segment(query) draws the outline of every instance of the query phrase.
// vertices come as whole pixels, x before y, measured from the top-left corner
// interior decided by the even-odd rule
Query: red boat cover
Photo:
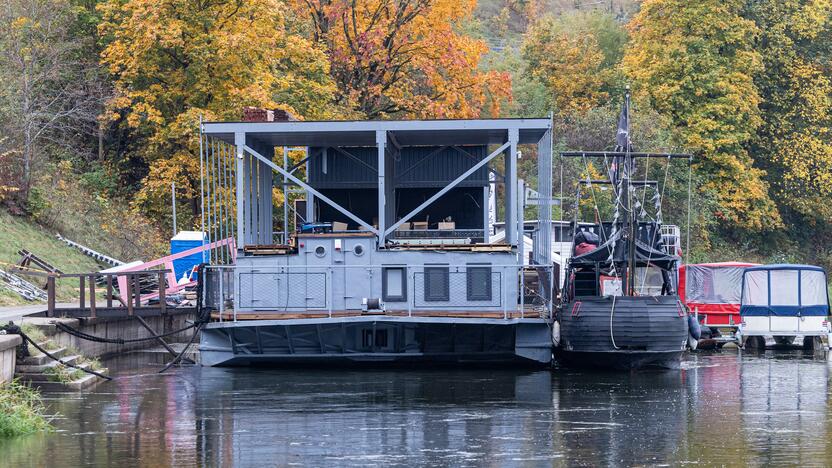
[[[592,251],[599,247],[588,243],[581,243],[575,246],[575,255],[578,256]]]
[[[734,315],[734,323],[740,323],[739,314],[743,271],[748,267],[758,265],[753,263],[726,262],[722,263],[711,263],[684,265],[679,268],[679,293],[682,300],[692,310],[698,310],[699,315],[704,315],[708,324],[729,324],[729,316]]]

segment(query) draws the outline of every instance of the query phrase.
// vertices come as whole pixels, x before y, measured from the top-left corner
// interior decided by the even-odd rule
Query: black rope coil
[[[65,366],[81,370],[86,373],[94,375],[107,380],[112,380],[112,378],[106,375],[97,372],[91,369],[84,368],[65,361],[53,355],[40,346],[20,329],[20,327],[10,322],[8,325],[1,327],[7,334],[18,334],[24,341],[24,346],[29,343],[42,353],[51,359]],[[28,348],[26,348],[26,353],[28,356]]]
[[[204,306],[203,302],[204,300],[203,292],[205,281],[206,270],[205,269],[206,263],[200,263],[197,268],[196,301],[196,315],[198,323],[206,323],[210,321],[210,308]]]
[[[170,362],[161,370],[157,373],[163,373],[173,366],[181,361],[184,357],[185,352],[188,350],[193,343],[195,338],[197,337],[202,328],[206,324],[200,323],[195,325],[196,329],[190,339],[186,345],[174,359]]]

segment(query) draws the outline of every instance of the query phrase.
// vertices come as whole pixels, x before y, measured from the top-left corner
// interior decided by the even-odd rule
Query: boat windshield
[[[691,303],[708,304],[739,304],[741,299],[743,273],[746,267],[736,266],[729,266],[713,267],[697,265],[687,265],[686,270],[686,300]]]
[[[644,296],[658,296],[662,295],[662,290],[664,283],[662,271],[659,267],[651,266],[649,267],[638,267],[636,270],[636,287],[637,295]]]

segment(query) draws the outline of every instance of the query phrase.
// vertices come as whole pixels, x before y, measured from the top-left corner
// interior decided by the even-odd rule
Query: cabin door
[[[363,298],[380,297],[380,291],[373,291],[374,283],[380,283],[380,279],[373,278],[373,271],[369,268],[372,263],[371,238],[345,238],[338,260],[340,264],[344,266],[341,276],[343,288],[344,305],[347,310],[361,310],[363,306]]]

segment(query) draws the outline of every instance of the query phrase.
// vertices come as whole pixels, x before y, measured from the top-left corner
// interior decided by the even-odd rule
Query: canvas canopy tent
[[[684,265],[679,268],[679,291],[680,297],[690,310],[695,312],[699,317],[700,322],[706,325],[717,327],[724,326],[729,327],[740,324],[740,307],[743,272],[750,267],[758,266],[758,264],[737,262],[720,262],[718,263],[708,263]]]
[[[744,271],[740,313],[743,320],[738,332],[741,337],[766,336],[773,336],[776,341],[790,342],[790,337],[804,337],[804,346],[808,337],[817,337],[829,334],[829,303],[826,272],[821,268],[807,265],[769,265],[748,268]]]
[[[744,271],[741,310],[741,316],[827,316],[829,312],[829,305],[826,274],[822,268],[808,265],[770,265],[749,268]]]

